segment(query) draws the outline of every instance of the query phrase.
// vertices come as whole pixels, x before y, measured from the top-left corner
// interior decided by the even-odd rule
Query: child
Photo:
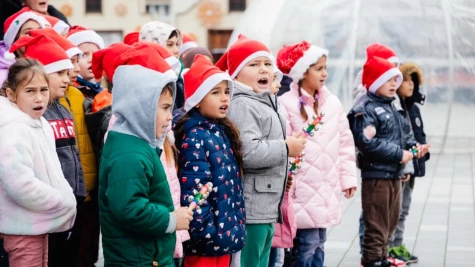
[[[381,57],[381,58],[385,59],[391,63],[397,68],[400,64],[399,59],[394,51],[390,48],[384,45],[377,43],[375,43],[370,45],[366,48],[366,52],[367,60],[375,56]],[[360,97],[366,94],[366,90],[362,84],[362,78],[363,70],[361,69],[357,74],[354,82],[353,91],[353,97],[354,103],[358,102]]]
[[[84,112],[84,123],[81,123],[82,132],[84,130],[83,126],[85,125],[91,141],[92,147],[88,146],[88,141],[83,139],[78,139],[78,146],[82,148],[89,154],[93,153],[96,160],[94,166],[88,168],[88,175],[86,180],[88,192],[88,201],[83,204],[84,220],[82,232],[80,254],[79,259],[84,266],[88,266],[92,265],[98,260],[100,228],[98,212],[97,187],[98,181],[96,172],[99,162],[99,155],[90,149],[97,147],[93,142],[95,137],[91,134],[91,130],[95,129],[99,126],[91,114],[92,104],[94,97],[103,90],[100,83],[94,82],[94,76],[92,72],[92,54],[100,49],[104,48],[104,41],[95,31],[79,26],[72,26],[68,34],[67,38],[81,50],[83,54],[79,59],[78,65],[80,69],[76,79],[75,87],[82,93],[83,98],[73,90],[68,90],[66,97],[69,99],[71,107],[77,107],[74,112]],[[91,157],[88,162],[83,164],[93,164],[93,160]]]
[[[181,44],[179,55],[181,60],[183,61],[190,49],[199,47],[198,46],[198,44],[195,39],[190,36],[191,35],[185,34],[183,32],[182,37],[182,46]]]
[[[4,26],[4,37],[3,41],[0,41],[0,83],[1,85],[6,78],[8,73],[8,69],[10,65],[14,63],[14,58],[5,58],[5,54],[16,40],[22,36],[27,35],[28,31],[32,29],[36,29],[43,28],[44,24],[41,16],[30,10],[30,9],[26,7],[11,16],[5,21]]]
[[[181,45],[182,47],[183,38],[180,30],[170,25],[163,22],[157,21],[149,22],[142,26],[139,36],[139,40],[143,41],[154,42],[166,48],[168,52],[176,58],[179,59],[180,51]],[[177,88],[176,96],[174,105],[174,109],[179,109],[183,107],[184,102],[184,98],[183,79],[181,78],[181,74],[183,67],[181,63],[173,70],[178,73]]]
[[[402,74],[391,62],[379,57],[372,57],[365,63],[363,71],[363,85],[368,91],[353,108],[348,115],[350,125],[358,151],[358,165],[361,170],[362,182],[362,197],[363,217],[365,229],[363,240],[363,263],[364,267],[375,266],[392,266],[387,259],[388,239],[395,229],[399,217],[400,205],[401,179],[404,175],[403,170],[405,164],[412,160],[413,154],[408,150],[417,143],[412,137],[410,127],[402,114],[394,108],[392,104],[397,89],[402,82]]]
[[[282,95],[280,102],[284,112],[287,123],[287,135],[299,133],[313,121],[313,117],[325,113],[323,130],[315,132],[313,136],[307,136],[308,143],[302,168],[294,178],[297,183],[290,194],[292,200],[298,228],[294,248],[295,261],[294,266],[314,266],[323,267],[324,259],[324,243],[326,239],[326,228],[338,225],[342,218],[342,209],[341,192],[345,193],[345,198],[352,198],[357,187],[355,156],[355,148],[352,134],[349,127],[345,112],[339,100],[324,86],[327,75],[326,71],[328,51],[304,41],[294,45],[285,47],[285,52],[279,54],[278,67],[293,79],[290,91]]]
[[[186,99],[184,108],[186,112],[177,123],[175,130],[175,138],[178,151],[178,175],[181,185],[182,193],[181,202],[183,206],[190,205],[189,198],[194,196],[193,190],[199,191],[199,185],[205,185],[211,181],[213,189],[208,198],[194,214],[194,219],[190,225],[191,240],[185,244],[185,267],[194,266],[228,267],[230,262],[230,254],[240,251],[244,245],[245,231],[244,227],[245,217],[243,191],[241,179],[241,164],[242,160],[241,143],[238,130],[226,116],[230,103],[232,92],[232,80],[228,75],[210,63],[204,56],[198,55],[189,71],[185,73],[184,80],[187,85],[185,92]]]
[[[44,267],[48,266],[48,233],[67,231],[73,226],[74,219],[76,212],[76,202],[71,188],[65,179],[55,149],[53,132],[46,120],[42,116],[46,109],[49,99],[48,79],[43,68],[37,61],[30,59],[20,59],[10,67],[8,76],[2,87],[2,94],[8,98],[0,96],[0,112],[9,116],[0,116],[0,204],[2,208],[2,216],[0,216],[0,232],[4,239],[4,248],[9,254],[9,260],[10,266],[33,266]],[[53,47],[55,42],[50,42],[48,47]],[[47,56],[48,50],[42,52]]]
[[[175,230],[187,230],[193,213],[186,208],[174,209],[170,190],[164,170],[159,158],[165,133],[170,123],[173,100],[175,75],[166,63],[153,48],[145,45],[139,48],[133,47],[114,59],[113,65],[118,66],[113,75],[114,82],[113,113],[118,118],[108,135],[103,151],[100,169],[99,202],[105,265],[124,266],[136,265],[141,266],[149,265],[156,266],[174,266],[173,255],[176,242]]]
[[[272,57],[267,47],[259,41],[249,39],[241,35],[237,40],[216,64],[221,70],[226,70],[234,80],[233,95],[228,115],[240,131],[240,135],[243,146],[243,177],[244,195],[246,206],[246,244],[241,253],[241,265],[246,266],[252,266],[267,267],[271,248],[275,222],[282,223],[281,207],[283,199],[287,176],[287,156],[294,157],[300,154],[305,145],[305,139],[297,135],[289,137],[285,141],[285,119],[279,112],[275,96],[271,95],[271,88],[274,75]]]
[[[79,26],[72,26],[68,34],[67,38],[74,44],[83,52],[83,56],[80,58],[79,65],[80,69],[79,74],[77,78],[78,90],[79,88],[86,98],[93,99],[95,95],[99,93],[103,89],[99,83],[94,83],[94,75],[92,71],[92,55],[99,50],[104,48],[104,42],[102,38],[95,31],[87,29],[83,27]]]
[[[96,78],[101,77],[103,71],[105,74],[105,78],[112,86],[115,70],[118,67],[115,63],[115,58],[127,51],[133,49],[140,49],[144,47],[155,49],[158,48],[164,49],[156,44],[148,42],[146,43],[134,44],[132,47],[122,43],[116,43],[107,48],[100,50],[93,55],[93,71]],[[181,198],[180,185],[177,175],[176,162],[176,149],[168,137],[169,134],[173,135],[174,134],[169,132],[165,138],[163,145],[163,152],[160,157],[160,159],[164,167],[166,175],[170,188],[174,206],[176,209],[180,208],[180,196]],[[174,256],[177,266],[181,266],[180,263],[183,256],[183,249],[182,242],[183,242],[189,239],[188,231],[181,230],[183,231],[176,231],[176,243]],[[108,128],[111,129],[118,118],[112,114]],[[108,139],[106,133],[104,140]],[[112,87],[107,88],[112,90]]]
[[[423,149],[427,150],[429,146],[427,145],[425,132],[424,134],[422,117],[419,108],[416,104],[424,105],[425,97],[420,91],[420,86],[423,82],[423,77],[421,69],[414,63],[408,62],[401,65],[399,68],[403,76],[403,82],[397,91],[402,107],[406,113],[411,124],[414,136],[417,142],[423,145]],[[425,163],[430,157],[429,153],[423,157],[413,160],[414,166],[414,175],[411,175],[409,181],[405,181],[402,186],[402,198],[401,211],[395,233],[391,239],[389,245],[389,254],[393,257],[408,263],[414,263],[418,262],[418,257],[410,253],[402,242],[404,233],[405,224],[405,220],[409,212],[415,180],[415,177],[423,177],[425,174]]]
[[[25,57],[38,59],[45,67],[50,89],[50,102],[44,114],[45,119],[49,122],[53,130],[56,144],[56,149],[62,168],[64,176],[70,185],[76,198],[77,204],[77,215],[73,229],[69,231],[62,233],[53,234],[49,236],[49,266],[66,266],[72,259],[75,263],[79,249],[79,245],[82,214],[82,206],[86,193],[82,167],[76,147],[76,140],[73,117],[64,106],[60,105],[59,98],[64,97],[64,92],[69,81],[68,74],[69,69],[74,68],[66,51],[71,48],[74,52],[70,53],[80,53],[74,45],[66,39],[51,29],[44,29],[31,32],[31,34],[34,38],[27,36],[21,38],[12,45],[11,52],[21,47],[25,47]],[[44,46],[50,43],[43,40],[52,41],[59,45],[50,47]],[[43,53],[41,49],[50,49],[50,54]]]

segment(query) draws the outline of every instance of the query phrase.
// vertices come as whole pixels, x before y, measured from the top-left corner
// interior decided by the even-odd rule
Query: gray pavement
[[[413,195],[413,200],[410,212],[406,222],[405,244],[420,258],[419,263],[411,265],[415,267],[475,267],[475,158],[475,154],[444,154],[440,155],[433,155],[427,163],[427,170],[426,177],[417,179]],[[344,216],[341,224],[328,230],[328,240],[325,245],[326,256],[325,267],[354,267],[359,266],[360,257],[359,252],[358,221],[361,210],[360,190],[355,197],[344,202]],[[96,266],[103,266],[102,257]]]

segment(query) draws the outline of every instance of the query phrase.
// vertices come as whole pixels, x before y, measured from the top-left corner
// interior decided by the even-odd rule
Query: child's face
[[[277,78],[277,75],[274,75],[274,78],[271,89],[271,94],[276,94],[279,90],[281,86],[281,85]]]
[[[73,69],[71,69],[68,71],[69,83],[70,86],[73,86],[77,79],[80,69],[78,61],[79,55],[76,55],[71,58],[71,61],[73,65]]]
[[[179,41],[178,43],[178,38],[175,36],[167,40],[166,47],[165,47],[166,49],[169,53],[177,58],[179,58],[180,46]]]
[[[29,19],[31,20],[26,21],[21,27],[17,35],[17,39],[18,39],[23,36],[28,35],[29,31],[32,30],[41,29],[41,26],[37,21],[33,20]]]
[[[78,46],[78,48],[83,52],[83,56],[79,59],[79,65],[80,69],[79,73],[83,79],[84,79],[88,81],[93,79],[94,75],[91,68],[92,66],[92,57],[93,53],[99,50],[99,48],[96,44],[92,43],[83,43]]]
[[[314,90],[318,90],[322,88],[324,86],[327,75],[326,66],[327,58],[325,57],[321,57],[316,63],[316,64],[310,66],[305,74],[304,74],[302,82],[302,87],[308,89]]]
[[[397,87],[397,77],[399,76],[395,76],[381,86],[376,92],[376,94],[381,96],[389,98],[393,98],[395,96]]]
[[[271,60],[266,57],[262,56],[248,62],[239,72],[235,79],[236,80],[253,88],[254,92],[259,93],[271,90],[272,82],[274,77],[273,64]]]
[[[173,104],[173,99],[171,94],[168,91],[162,94],[161,94],[159,99],[155,116],[156,132],[156,138],[161,138],[167,131],[169,126],[172,119],[171,108]]]
[[[229,107],[231,95],[230,97],[230,89],[227,81],[222,81],[218,84],[209,92],[207,94],[197,106],[200,113],[204,116],[211,119],[221,119],[226,117],[226,114]]]
[[[408,80],[404,80],[401,85],[399,89],[397,90],[397,94],[402,98],[404,99],[412,96],[414,91],[414,84],[412,80],[410,79]]]
[[[19,109],[34,119],[40,118],[44,113],[48,104],[49,99],[50,95],[47,82],[43,75],[35,74],[29,83],[17,89],[16,94],[12,89],[8,88],[6,89],[8,99],[12,102],[16,103]]]
[[[48,0],[24,0],[25,6],[29,7],[32,10],[43,14],[47,14],[48,4]]]
[[[67,88],[69,81],[68,75],[68,71],[67,69],[65,70],[59,70],[61,71],[51,73],[46,76],[48,76],[49,84],[51,99],[55,100],[59,98],[64,97],[66,88]]]

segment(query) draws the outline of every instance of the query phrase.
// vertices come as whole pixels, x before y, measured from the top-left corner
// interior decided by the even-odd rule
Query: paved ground
[[[475,207],[474,203],[475,193],[475,154],[457,154],[433,156],[428,163],[426,177],[417,179],[413,196],[413,200],[406,226],[405,244],[420,258],[420,263],[412,265],[418,267],[438,267],[475,266]],[[344,217],[341,224],[329,230],[328,239],[326,243],[326,260],[325,265],[329,267],[340,266],[340,267],[359,266],[359,253],[358,220],[361,209],[361,201],[359,196],[346,202],[344,208]]]
[[[419,264],[412,264],[416,267],[475,267],[475,259],[475,154],[447,154],[445,155],[433,155],[427,166],[427,175],[423,178],[419,178],[416,182],[412,205],[406,226],[405,244],[420,258]],[[358,221],[362,206],[359,193],[354,198],[345,202],[344,209],[344,217],[341,224],[329,230],[326,245],[326,259],[325,266],[330,267],[358,267],[360,258],[359,252]],[[97,266],[103,266],[102,259]]]

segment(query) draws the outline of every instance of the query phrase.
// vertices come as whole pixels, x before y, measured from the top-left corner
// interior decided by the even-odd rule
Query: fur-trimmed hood
[[[415,63],[411,62],[407,62],[402,64],[399,68],[403,76],[403,80],[412,80],[414,84],[414,91],[412,96],[406,99],[406,104],[411,105],[415,103],[418,103],[422,105],[425,103],[426,96],[420,92],[420,88],[424,81],[423,74],[421,68]]]

